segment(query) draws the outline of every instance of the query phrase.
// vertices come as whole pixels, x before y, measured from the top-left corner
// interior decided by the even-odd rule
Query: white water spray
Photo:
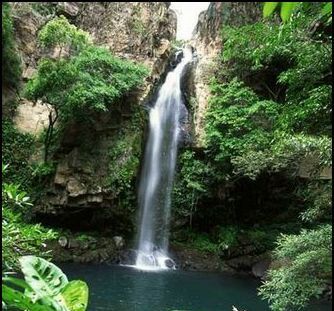
[[[168,256],[169,223],[171,203],[171,193],[173,182],[176,161],[178,141],[180,132],[180,120],[182,116],[182,112],[185,108],[182,100],[180,82],[185,66],[192,61],[192,54],[191,49],[187,48],[183,50],[183,58],[173,71],[169,72],[164,83],[161,88],[154,106],[150,109],[150,124],[148,141],[146,147],[143,169],[140,182],[139,194],[140,222],[138,237],[138,247],[136,263],[135,267],[143,270],[155,270],[166,269],[174,267],[174,263]]]

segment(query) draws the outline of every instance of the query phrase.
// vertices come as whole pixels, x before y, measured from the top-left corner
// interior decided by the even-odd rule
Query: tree
[[[54,127],[57,120],[64,126],[71,119],[86,121],[90,119],[93,112],[107,111],[109,107],[133,88],[141,84],[148,72],[146,68],[128,61],[120,59],[114,56],[105,48],[96,46],[91,43],[88,34],[70,24],[65,17],[61,16],[47,23],[39,34],[39,41],[44,48],[59,48],[56,59],[49,57],[42,58],[38,66],[38,72],[28,83],[26,87],[26,96],[34,100],[39,99],[51,105],[53,110],[49,115],[49,126],[44,140],[45,148],[44,159],[47,163],[49,150],[54,134]],[[66,50],[67,57],[61,54]]]

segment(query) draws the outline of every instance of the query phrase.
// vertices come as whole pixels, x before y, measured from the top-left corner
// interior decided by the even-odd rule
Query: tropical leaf
[[[282,2],[281,7],[280,15],[282,19],[283,23],[284,22],[288,21],[292,13],[295,8],[300,2]]]
[[[266,2],[264,3],[263,12],[263,16],[266,17],[270,16],[278,5],[280,3],[278,2]]]
[[[27,310],[32,311],[54,311],[54,309],[46,305],[37,304],[32,302],[29,297],[28,297],[23,293],[17,290],[11,288],[3,284],[2,287],[2,299],[5,303],[6,305],[25,311]]]
[[[42,310],[63,311],[85,311],[88,303],[88,288],[86,283],[82,281],[73,281],[69,282],[65,274],[55,265],[42,258],[31,256],[22,256],[19,260],[23,274],[24,272],[25,281],[23,280],[7,277],[6,280],[11,283],[24,289],[24,293],[17,291],[13,292],[12,296],[18,297],[20,304],[23,305],[27,304],[28,302],[34,305],[41,305],[49,309],[44,309]],[[24,310],[28,310],[35,311],[35,309],[21,309]]]
[[[33,256],[22,256],[19,260],[26,281],[37,295],[38,296],[36,299],[47,297],[53,297],[59,294],[68,282],[66,275],[55,265],[42,258],[37,257]]]
[[[88,287],[86,283],[82,281],[78,280],[76,280],[68,283],[62,291],[60,295],[62,300],[66,306],[69,311],[85,311],[87,307],[88,303]]]
[[[3,277],[2,280],[4,282],[11,283],[23,289],[24,290],[32,290],[28,283],[25,281],[24,280],[12,277],[6,276],[7,277]]]

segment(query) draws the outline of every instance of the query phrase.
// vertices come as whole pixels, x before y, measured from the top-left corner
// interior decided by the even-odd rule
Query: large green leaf
[[[30,298],[33,302],[37,302],[47,306],[51,306],[52,310],[61,311],[85,311],[88,303],[88,288],[86,283],[82,281],[73,281],[69,282],[65,274],[55,265],[41,258],[33,256],[25,256],[20,258],[20,263],[26,282],[30,287],[25,289],[25,295]],[[21,283],[23,287],[25,283]]]
[[[68,283],[63,290],[62,290],[59,298],[59,302],[64,303],[69,311],[85,311],[87,307],[88,301],[88,287],[86,283],[82,281],[79,280],[75,280]]]
[[[54,309],[46,305],[42,305],[37,303],[33,303],[25,294],[17,290],[11,288],[6,285],[2,284],[2,299],[5,303],[6,305],[25,311],[27,310],[32,311],[54,311]]]
[[[281,6],[281,10],[280,14],[283,22],[284,22],[288,21],[292,13],[295,8],[300,2],[282,2]]]
[[[273,12],[277,6],[279,2],[266,2],[264,3],[263,12],[263,16],[266,17],[270,16]]]
[[[64,287],[68,284],[68,280],[65,274],[55,265],[42,258],[37,257],[33,256],[24,256],[19,259],[22,271],[24,275],[26,281],[37,295],[36,299],[47,297],[53,297],[59,294]]]
[[[7,283],[11,283],[19,287],[24,290],[32,290],[28,283],[25,281],[21,279],[16,278],[8,276],[2,278],[2,281]]]

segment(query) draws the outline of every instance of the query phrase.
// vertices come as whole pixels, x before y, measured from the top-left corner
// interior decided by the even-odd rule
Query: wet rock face
[[[39,212],[55,214],[62,213],[69,208],[95,208],[112,207],[114,196],[112,192],[97,183],[103,176],[103,168],[98,169],[98,160],[106,168],[108,164],[106,159],[92,159],[83,153],[75,146],[70,152],[59,160],[54,178],[51,182],[48,194],[36,208],[36,212]]]
[[[50,241],[47,245],[47,249],[52,251],[54,261],[61,262],[93,263],[115,263],[118,259],[121,253],[125,244],[122,237],[123,242],[122,246],[117,245],[114,238],[102,237],[97,238],[89,236],[80,237],[62,236],[56,241]]]

